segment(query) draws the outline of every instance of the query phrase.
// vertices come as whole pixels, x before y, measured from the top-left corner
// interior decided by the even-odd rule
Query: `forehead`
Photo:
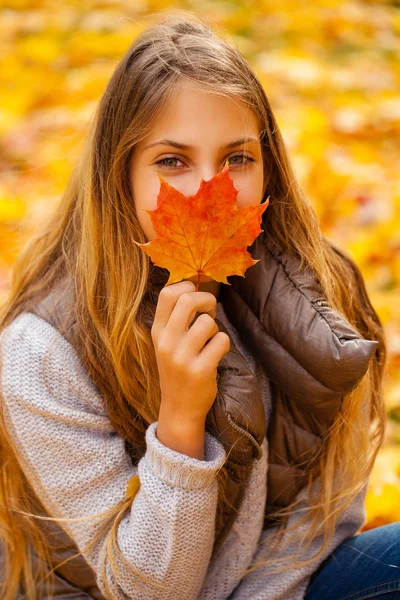
[[[224,138],[244,137],[249,134],[258,137],[259,131],[259,121],[257,115],[238,97],[227,97],[190,82],[184,82],[177,85],[173,91],[172,95],[154,117],[151,133],[146,138],[146,145],[161,137],[166,138],[180,136],[180,140],[195,144],[198,139],[205,136],[215,138]]]

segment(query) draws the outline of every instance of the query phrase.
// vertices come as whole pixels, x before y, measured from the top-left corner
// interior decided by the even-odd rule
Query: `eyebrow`
[[[164,139],[147,146],[142,150],[148,149],[154,146],[159,145],[173,146],[174,147],[185,150],[191,150],[195,147],[168,139]],[[258,143],[259,141],[256,137],[248,136],[221,146],[220,149],[229,148],[235,147],[243,144],[246,142],[253,142]]]

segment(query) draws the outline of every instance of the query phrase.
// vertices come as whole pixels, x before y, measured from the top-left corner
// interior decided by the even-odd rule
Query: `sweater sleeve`
[[[303,600],[312,575],[326,558],[346,539],[356,534],[365,522],[366,515],[365,508],[365,500],[368,484],[367,482],[362,490],[345,509],[338,519],[332,540],[320,557],[313,560],[308,566],[284,571],[280,573],[271,573],[272,568],[264,567],[259,567],[243,577],[240,583],[229,597],[229,600],[288,600]],[[258,543],[258,547],[251,563],[251,567],[260,562],[264,562],[263,555],[276,528],[262,530]],[[296,534],[296,539],[287,546],[283,553],[278,551],[279,558],[284,558],[296,552],[300,544],[301,539],[309,524],[309,518],[300,527]],[[303,518],[309,506],[306,495],[306,489],[302,489],[299,493],[303,499],[296,508],[299,512],[294,512],[289,516],[288,525],[291,526]],[[307,550],[299,553],[297,560],[304,560],[312,558],[322,548],[323,536],[322,530],[313,540]],[[275,568],[287,565],[287,561],[283,560]],[[316,480],[314,486],[320,487],[320,480]],[[284,539],[285,543],[290,534],[285,534]],[[273,559],[278,555],[274,552]]]
[[[146,451],[137,466],[133,465],[122,439],[109,420],[103,399],[81,362],[75,349],[58,330],[33,313],[24,312],[4,329],[0,336],[1,394],[6,427],[15,442],[21,467],[43,505],[52,517],[61,518],[86,517],[111,508],[124,498],[128,482],[132,476],[139,474],[140,486],[130,509],[118,525],[117,542],[123,558],[122,565],[117,558],[117,568],[115,573],[107,557],[105,563],[106,579],[114,600],[138,599],[147,600],[188,600],[196,598],[206,574],[213,546],[218,492],[216,473],[227,457],[223,446],[210,432],[205,431],[205,459],[199,460],[165,447],[156,436],[157,422],[150,424],[146,432]],[[101,561],[112,526],[91,552],[85,552],[84,547],[91,541],[102,518],[59,523],[74,541],[95,573],[99,589],[106,594],[106,583],[102,574]],[[165,585],[164,589],[140,581],[135,572],[155,583]]]

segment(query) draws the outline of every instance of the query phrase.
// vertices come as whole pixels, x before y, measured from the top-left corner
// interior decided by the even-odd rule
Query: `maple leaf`
[[[264,203],[241,208],[237,207],[237,198],[238,190],[233,186],[227,162],[223,169],[208,181],[201,180],[198,191],[193,196],[186,196],[173,187],[159,173],[160,189],[155,210],[146,210],[150,215],[154,229],[158,237],[144,244],[136,242],[150,257],[155,265],[168,269],[170,273],[166,286],[197,275],[197,291],[201,275],[207,275],[216,281],[231,285],[225,277],[235,274],[243,276],[246,270],[262,259],[255,260],[246,249],[262,231],[260,224],[262,216],[269,203],[269,196]]]

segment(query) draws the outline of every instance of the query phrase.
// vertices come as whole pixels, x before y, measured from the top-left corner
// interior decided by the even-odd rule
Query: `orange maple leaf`
[[[207,275],[216,281],[231,285],[225,277],[235,274],[243,276],[246,270],[262,259],[254,260],[246,249],[262,231],[260,224],[263,213],[269,204],[269,196],[264,203],[241,208],[236,207],[238,190],[233,186],[227,162],[223,169],[208,181],[201,180],[198,191],[193,196],[186,196],[173,187],[159,174],[160,188],[155,211],[146,210],[150,215],[153,226],[158,237],[144,244],[135,243],[149,255],[155,265],[168,269],[171,273],[166,286],[197,275],[197,291],[201,275]]]

